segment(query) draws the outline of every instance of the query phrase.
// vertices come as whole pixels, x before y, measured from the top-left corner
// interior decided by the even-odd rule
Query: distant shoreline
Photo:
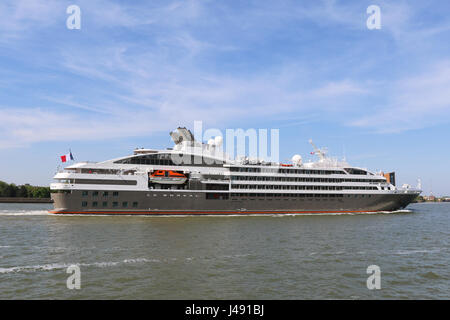
[[[51,203],[53,202],[51,198],[33,198],[15,197],[0,197],[0,203]]]
[[[450,203],[450,201],[412,201],[414,202],[410,202],[413,203]]]

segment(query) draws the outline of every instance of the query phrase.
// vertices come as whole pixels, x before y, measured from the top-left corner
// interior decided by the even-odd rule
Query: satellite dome
[[[292,162],[296,165],[298,165],[298,166],[302,164],[302,158],[301,156],[297,154],[298,155],[294,155],[292,158]]]

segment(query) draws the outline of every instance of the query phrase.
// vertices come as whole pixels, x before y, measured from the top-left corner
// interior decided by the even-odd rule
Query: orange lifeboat
[[[167,170],[157,170],[149,174],[149,178],[151,182],[155,183],[164,184],[182,184],[187,181],[187,177],[183,174],[175,171]]]
[[[294,165],[290,164],[285,164],[281,163],[280,165],[283,167],[291,167]]]

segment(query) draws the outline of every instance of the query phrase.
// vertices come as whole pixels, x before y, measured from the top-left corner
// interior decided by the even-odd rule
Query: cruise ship
[[[54,210],[48,211],[55,214],[126,215],[231,215],[325,213],[344,213],[394,211],[403,209],[421,193],[420,187],[414,188],[406,184],[401,187],[395,186],[395,173],[370,172],[366,169],[350,166],[347,162],[328,157],[325,149],[319,149],[312,143],[317,161],[303,162],[301,155],[296,155],[286,164],[246,158],[230,159],[226,154],[218,151],[222,141],[220,136],[205,143],[195,140],[190,130],[181,127],[170,133],[175,145],[164,150],[148,149],[135,149],[132,155],[101,162],[78,162],[57,172],[51,187]]]

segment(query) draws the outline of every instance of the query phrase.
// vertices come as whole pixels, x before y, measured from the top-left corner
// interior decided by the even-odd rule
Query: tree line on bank
[[[0,180],[0,197],[12,197],[35,198],[50,198],[50,187],[32,186],[28,184],[18,186],[14,184],[9,184]]]

